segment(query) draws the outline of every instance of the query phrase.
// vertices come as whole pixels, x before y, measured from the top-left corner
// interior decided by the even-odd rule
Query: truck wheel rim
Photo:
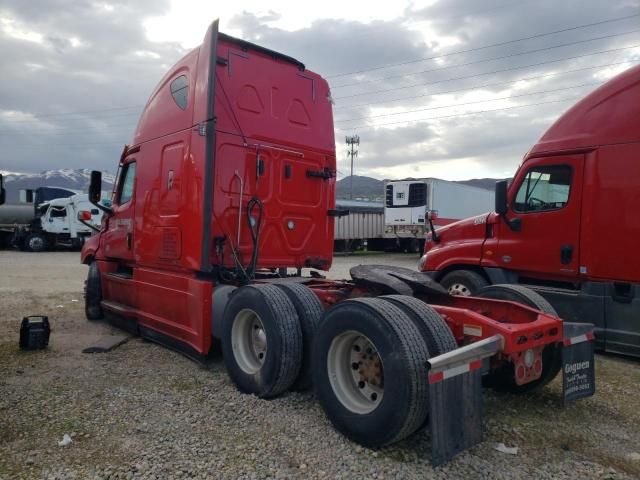
[[[29,247],[34,250],[42,248],[43,244],[43,240],[42,239],[38,237],[34,237],[29,240]]]
[[[330,383],[336,397],[345,408],[357,414],[368,414],[377,408],[382,401],[384,392],[384,371],[382,361],[373,342],[360,332],[354,331],[347,331],[334,338],[328,351],[327,364]]]
[[[448,292],[450,295],[461,296],[470,296],[471,292],[469,288],[465,285],[461,283],[454,283],[448,288]]]
[[[255,311],[248,309],[243,309],[238,313],[234,319],[231,334],[232,348],[235,359],[238,365],[245,373],[254,374],[259,371],[264,363],[267,352],[267,336],[262,322],[260,317]]]

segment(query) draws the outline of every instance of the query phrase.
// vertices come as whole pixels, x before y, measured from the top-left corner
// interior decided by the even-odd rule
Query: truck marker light
[[[523,361],[524,359],[524,363],[527,368],[531,368],[533,365],[535,358],[535,353],[533,349],[529,349],[525,351]]]
[[[480,369],[482,366],[482,360],[475,360],[471,362],[466,364],[460,365],[444,370],[429,375],[429,384],[434,384],[447,379],[472,371]]]
[[[469,325],[465,324],[463,327],[463,331],[464,335],[472,336],[477,337],[481,337],[482,335],[482,328],[481,326],[473,325]]]
[[[568,338],[563,341],[564,346],[568,346],[573,345],[584,342],[594,340],[595,337],[593,332],[588,332],[588,333],[576,336],[577,337]]]

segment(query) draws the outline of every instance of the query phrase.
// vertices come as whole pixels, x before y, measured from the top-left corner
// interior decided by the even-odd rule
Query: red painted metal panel
[[[640,65],[627,70],[597,89],[573,106],[555,122],[530,151],[527,158],[553,151],[565,151],[590,147],[635,142],[639,141],[640,77]]]
[[[638,238],[640,238],[640,223],[637,216],[640,211],[640,142],[626,144],[604,146],[587,155],[585,174],[585,190],[581,231],[581,249],[580,262],[586,277],[601,280],[610,280],[624,282],[640,282],[640,256],[637,252]]]
[[[211,344],[211,303],[213,284],[209,281],[196,279],[191,276],[167,272],[155,269],[137,268],[135,272],[134,287],[137,292],[137,297],[138,320],[141,325],[173,338],[190,347],[201,354],[205,354],[209,351]]]

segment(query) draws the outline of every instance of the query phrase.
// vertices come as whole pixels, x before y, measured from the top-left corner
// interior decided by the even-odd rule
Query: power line
[[[522,0],[509,2],[489,8],[466,13],[461,15],[455,15],[444,17],[444,20],[451,20],[459,18],[470,17],[480,14],[500,9],[508,8],[525,3],[529,3],[533,0]],[[373,35],[380,31],[386,30],[395,26],[397,26],[391,23],[386,23],[382,25],[367,25],[368,30],[357,35],[350,35],[350,39],[356,39]],[[413,21],[410,17],[408,21],[400,22],[396,24],[408,27],[426,23],[430,23],[434,20],[429,19]],[[343,42],[342,38],[337,39],[329,39],[327,43]],[[442,21],[442,18],[437,19]]]
[[[499,46],[511,44],[523,41],[576,30],[604,24],[616,22],[640,16],[640,13],[622,17],[581,25],[553,31],[520,38],[469,49],[461,50],[444,54],[401,62],[349,72],[345,72],[326,76],[326,79],[342,77],[342,76],[353,75],[367,72],[399,66],[430,60],[448,57],[449,56],[472,52]]]
[[[633,33],[637,33],[640,29],[631,30],[631,31],[586,39],[553,46],[535,49],[523,52],[514,53],[486,59],[477,60],[470,62],[454,65],[450,65],[438,68],[430,69],[412,73],[394,75],[368,80],[335,86],[330,87],[334,89],[380,82],[386,80],[398,78],[403,78],[421,74],[478,64],[498,60],[526,55],[528,54],[541,52],[590,42],[610,38],[627,35]]]
[[[0,122],[0,125],[9,128],[0,130],[0,135],[7,135],[22,134],[31,135],[35,133],[42,134],[57,135],[76,134],[81,134],[88,131],[94,131],[107,133],[114,130],[126,129],[135,130],[137,123],[124,123],[120,121],[116,122],[106,123],[98,125],[87,124],[88,120],[84,120],[85,124],[80,126],[76,125],[52,125],[48,128],[40,126],[34,127],[17,127],[12,130],[13,124]]]
[[[80,115],[90,113],[100,113],[110,111],[123,110],[135,108],[140,108],[144,107],[143,103],[142,105],[137,105],[117,107],[80,111],[76,111],[57,113],[45,113],[47,114],[39,113],[30,113],[31,117],[42,118],[47,118],[61,116],[76,115]]]
[[[574,96],[562,99],[515,106],[472,112],[424,118],[378,124],[370,125],[363,125],[351,127],[337,127],[338,130],[347,131],[356,131],[354,130],[365,131],[375,129],[378,127],[408,123],[421,123],[431,120],[461,117],[494,112],[529,107],[562,102],[582,98],[581,96]]]
[[[352,122],[351,121],[367,119],[393,116],[426,111],[464,106],[496,101],[518,98],[535,95],[540,95],[589,86],[599,85],[603,82],[591,82],[572,86],[549,90],[546,90],[515,95],[512,95],[496,98],[462,103],[416,109],[377,115],[369,116],[356,117],[349,119],[340,120],[334,123]]]
[[[112,114],[108,115],[98,116],[89,117],[90,120],[100,120],[121,117],[138,116],[141,114],[138,112],[132,112],[130,113]],[[18,120],[14,121],[4,118],[0,117],[0,123],[5,122],[9,122],[13,125],[18,124],[39,124],[43,123],[35,119],[29,120]],[[87,122],[87,117],[82,118],[78,118],[66,119],[63,121],[80,121]]]
[[[414,96],[410,96],[375,102],[371,102],[354,105],[344,105],[335,107],[335,109],[348,108],[353,108],[405,100],[428,97],[498,86],[523,81],[527,81],[556,75],[573,73],[586,70],[614,66],[629,63],[628,61],[611,63],[592,66],[541,75],[527,77],[501,82],[486,84],[470,87]],[[57,131],[52,133],[49,129],[36,129],[30,128],[24,131],[6,130],[0,130],[0,135],[7,134],[13,135],[18,134],[30,135],[35,132],[39,133],[43,133],[49,136],[63,136],[76,135],[89,131],[113,133],[113,129],[134,131],[136,124],[123,124],[119,122],[106,124],[99,126],[86,125],[79,128],[75,126],[63,126],[57,125],[52,128],[68,131]],[[338,123],[347,120],[339,120],[335,123]],[[106,130],[105,127],[112,127]],[[134,114],[126,114],[129,116]]]
[[[616,22],[640,16],[640,14],[625,16],[567,28],[511,40],[449,53],[431,57],[427,57],[410,61],[393,64],[355,71],[325,76],[326,79],[339,77],[387,68],[423,61],[442,58],[454,55],[476,51],[542,37],[564,32],[576,30],[604,24]],[[98,113],[144,107],[144,103],[135,105],[105,108],[79,111],[73,111],[57,113],[40,113],[30,114],[31,116],[39,118],[47,118],[60,116],[79,115],[90,113]],[[502,8],[504,6],[497,6],[486,10],[478,11],[463,15],[464,16],[472,15],[486,11]],[[427,22],[430,20],[425,20],[422,22]],[[506,7],[511,5],[503,5]]]
[[[105,146],[123,146],[123,142],[109,142],[87,143],[83,143],[71,142],[73,143],[68,143],[48,144],[44,143],[40,144],[21,144],[19,148],[21,149],[26,148],[43,148],[50,149],[48,148],[69,147],[73,147],[74,150],[76,150],[80,147]]]
[[[639,47],[639,44],[634,45],[584,54],[548,61],[541,62],[527,65],[506,68],[487,72],[464,76],[456,77],[424,83],[417,83],[415,84],[368,92],[353,94],[334,98],[334,100],[357,97],[365,95],[371,95],[416,87],[426,86],[450,81],[474,78],[481,76],[533,67],[570,60],[606,53],[610,53],[615,51],[619,51]]]
[[[345,108],[353,108],[376,105],[398,101],[429,97],[447,94],[492,87],[504,85],[518,82],[538,79],[551,76],[573,73],[581,71],[627,64],[630,62],[626,60],[624,61],[579,68],[580,69],[566,70],[540,75],[508,80],[508,81],[486,84],[463,88],[413,96],[401,97],[393,99],[350,105],[342,105],[334,107],[334,110]]]

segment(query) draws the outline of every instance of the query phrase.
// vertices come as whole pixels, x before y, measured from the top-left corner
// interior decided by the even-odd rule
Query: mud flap
[[[457,454],[481,442],[482,438],[482,389],[481,378],[483,371],[483,360],[495,354],[503,348],[503,339],[499,334],[470,345],[451,351],[429,360],[429,416],[432,450],[432,464],[436,466],[446,463]]]
[[[565,405],[572,401],[594,395],[595,391],[594,336],[593,330],[595,325],[591,324],[566,322],[563,325],[564,342],[563,340],[562,355],[563,401]]]

